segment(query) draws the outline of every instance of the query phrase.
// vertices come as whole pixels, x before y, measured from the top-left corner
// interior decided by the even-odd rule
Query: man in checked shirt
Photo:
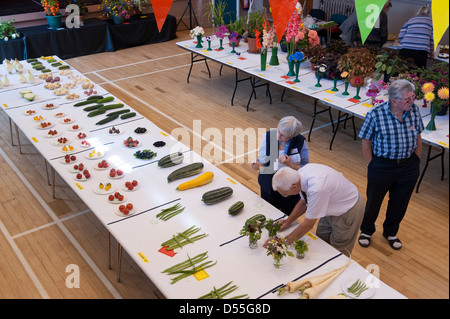
[[[396,250],[402,248],[402,243],[396,236],[401,222],[406,212],[409,201],[420,172],[420,156],[422,147],[421,134],[424,128],[418,107],[414,104],[415,98],[415,86],[407,80],[396,80],[388,88],[389,101],[374,107],[367,115],[358,136],[362,139],[362,153],[368,165],[367,198],[364,217],[360,228],[361,232],[358,242],[363,247],[369,247],[371,236],[375,231],[375,225],[382,202],[387,192],[389,192],[389,198],[385,220],[383,224],[383,235],[388,241],[390,246]]]

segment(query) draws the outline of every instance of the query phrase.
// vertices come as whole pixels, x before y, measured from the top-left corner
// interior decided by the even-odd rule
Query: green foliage
[[[0,27],[0,39],[9,40],[9,39],[13,39],[20,36],[16,29],[14,25],[14,20],[11,20],[5,21],[2,19],[1,18]]]
[[[229,26],[229,30],[230,34],[234,32],[236,32],[240,35],[243,35],[245,31],[243,26],[243,22],[244,22],[242,17],[238,17],[234,22],[230,22]]]
[[[248,36],[254,38],[255,36],[255,29],[260,30],[258,31],[262,32],[263,25],[264,23],[264,19],[263,14],[259,11],[253,11],[248,14],[248,23],[247,21],[248,29]]]
[[[212,19],[213,25],[217,27],[218,27],[225,24],[224,22],[225,12],[227,5],[226,1],[221,0],[219,0],[214,3],[211,0],[208,4],[209,10],[207,10],[205,14],[208,16],[208,19]]]

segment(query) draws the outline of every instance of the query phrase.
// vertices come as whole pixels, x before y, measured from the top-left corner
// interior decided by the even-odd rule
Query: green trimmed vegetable
[[[208,261],[204,262],[208,257],[206,252],[199,254],[192,258],[188,257],[186,261],[179,263],[162,271],[162,273],[167,273],[168,275],[179,274],[179,275],[171,279],[171,285],[182,279],[194,274],[199,271],[214,266],[217,262],[212,263],[212,261]]]
[[[110,102],[114,100],[114,97],[110,96],[108,97],[106,97],[97,101],[99,103],[106,103]]]
[[[88,112],[100,109],[103,105],[101,104],[96,104],[98,105],[89,106],[82,109],[85,111],[90,111]]]
[[[189,177],[198,174],[203,170],[204,164],[200,162],[196,162],[180,168],[170,173],[167,179],[169,183],[179,179]]]
[[[92,99],[94,100],[88,100],[76,103],[73,105],[76,107],[82,106],[94,103],[98,103],[96,102],[100,100]]]
[[[244,203],[241,201],[239,201],[230,206],[228,210],[228,214],[232,215],[233,216],[237,215],[244,207]]]
[[[62,65],[62,63],[58,62],[54,63],[52,63],[51,66],[53,67],[57,67]]]
[[[172,206],[165,209],[162,209],[161,212],[156,215],[157,218],[161,220],[166,221],[175,216],[181,213],[185,208],[180,205],[182,204],[178,203],[177,204]]]
[[[239,288],[237,287],[239,286],[235,285],[228,287],[232,282],[231,280],[230,282],[223,286],[219,288],[215,288],[214,286],[212,291],[204,295],[199,297],[198,299],[222,299],[227,295]],[[232,297],[229,299],[237,299],[246,297],[248,298],[247,294],[243,295],[241,295]]]
[[[40,73],[47,73],[52,71],[49,69],[44,69],[40,71],[42,72]]]
[[[110,116],[108,116],[102,120],[100,120],[100,121],[95,124],[97,125],[102,125],[112,121],[118,118],[119,115],[117,113],[116,115]]]
[[[120,114],[118,115],[129,112],[131,111],[128,109],[124,109],[122,110],[121,110],[113,112],[107,114],[107,116],[111,116],[113,115]]]
[[[100,109],[93,111],[89,113],[88,112],[88,117],[93,117],[98,115],[103,114],[107,111],[106,110]]]
[[[199,228],[193,228],[196,226],[191,226],[190,228],[181,233],[177,233],[177,235],[173,235],[172,238],[166,241],[161,244],[162,247],[167,247],[166,250],[172,250],[178,248],[180,248],[190,243],[194,243],[196,241],[208,236],[207,234],[203,234],[191,237],[191,236],[196,233],[201,229]]]
[[[120,116],[121,119],[126,119],[136,116],[136,113],[134,112],[129,112],[131,113],[127,113]]]
[[[88,97],[87,100],[98,100],[103,99],[103,96],[99,95],[92,95]]]
[[[61,65],[63,66],[59,66],[58,69],[61,70],[65,69],[69,69],[71,67],[68,65]]]
[[[111,104],[102,106],[102,109],[106,110],[105,111],[113,109],[120,108],[124,106],[124,104],[120,103],[116,104]]]
[[[179,164],[183,161],[184,157],[184,156],[181,152],[177,152],[165,156],[161,158],[158,162],[158,166],[162,168],[165,168],[174,166]]]
[[[226,199],[231,196],[233,192],[233,188],[226,186],[228,187],[224,187],[213,190],[207,192],[202,195],[202,200],[205,204],[210,205],[217,203]]]

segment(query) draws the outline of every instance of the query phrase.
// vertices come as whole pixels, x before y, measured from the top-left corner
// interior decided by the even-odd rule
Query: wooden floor
[[[22,136],[22,155],[17,146],[11,146],[8,117],[0,112],[0,298],[127,298],[159,298],[163,297],[133,261],[124,253],[120,284],[116,280],[115,240],[111,240],[112,270],[107,267],[107,231],[90,211],[61,179],[57,177],[57,199],[52,199],[51,188],[48,183],[43,159],[29,141]],[[175,42],[190,38],[187,31],[180,31],[174,41],[71,59],[67,62],[141,113],[165,131],[177,136],[181,132],[190,132],[180,140],[219,166],[224,171],[258,194],[257,173],[249,168],[248,162],[254,160],[259,146],[257,136],[244,141],[230,141],[225,138],[226,128],[239,128],[257,133],[276,126],[280,118],[287,115],[294,115],[303,122],[306,135],[311,124],[312,100],[297,93],[287,92],[281,102],[282,88],[271,85],[273,103],[269,104],[264,88],[257,89],[257,98],[252,101],[248,113],[245,108],[249,95],[250,84],[244,82],[239,85],[233,107],[230,102],[235,80],[235,71],[225,66],[220,77],[218,63],[208,62],[212,75],[210,80],[204,62],[194,64],[189,85],[186,80],[190,64],[190,54],[176,46]],[[445,179],[440,181],[441,169],[438,160],[431,163],[418,193],[413,194],[407,213],[398,234],[405,246],[399,251],[392,250],[379,231],[374,234],[371,246],[365,249],[356,244],[352,257],[363,266],[379,267],[380,279],[409,298],[449,298],[449,210],[448,151],[445,158]],[[339,170],[357,186],[361,193],[365,195],[366,181],[366,166],[362,158],[360,140],[354,140],[351,124],[339,132],[330,151],[331,129],[327,113],[318,116],[309,144],[311,162],[326,164]],[[81,276],[79,288],[70,288],[66,281],[70,276],[74,265],[79,269]],[[385,202],[376,227],[381,230]],[[362,121],[356,119],[356,130],[361,127]],[[194,128],[194,122],[201,125],[201,130]],[[425,144],[422,161],[428,148]]]

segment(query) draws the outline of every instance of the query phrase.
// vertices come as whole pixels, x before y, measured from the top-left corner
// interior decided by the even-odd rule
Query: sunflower
[[[438,91],[438,97],[442,100],[448,100],[449,98],[449,89],[446,87],[441,87]]]
[[[422,85],[421,89],[424,94],[431,92],[433,92],[435,87],[433,83],[429,82],[427,82]]]
[[[424,94],[424,99],[429,102],[433,101],[435,98],[435,94],[432,92],[428,92]]]

